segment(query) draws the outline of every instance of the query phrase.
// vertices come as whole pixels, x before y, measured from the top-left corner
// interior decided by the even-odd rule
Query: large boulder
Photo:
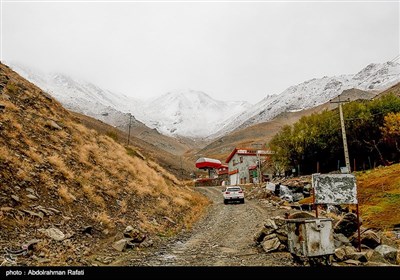
[[[357,231],[358,227],[357,216],[353,213],[346,213],[341,220],[338,221],[334,227],[334,232],[337,233],[342,233],[345,237],[350,237]],[[361,220],[360,223],[361,225]]]
[[[333,233],[334,242],[335,248],[338,248],[344,246],[350,246],[351,244],[351,243],[347,237],[340,233]]]
[[[397,249],[387,245],[380,245],[376,247],[375,250],[376,251],[382,255],[386,260],[393,264],[396,264],[397,262]]]
[[[372,249],[374,249],[381,244],[381,239],[378,235],[378,234],[371,230],[367,230],[363,232],[360,235],[361,244],[363,244]],[[357,232],[353,235],[352,240],[352,242],[354,246],[358,246],[358,236]]]
[[[263,248],[266,253],[277,250],[281,244],[279,240],[275,234],[273,234],[265,236],[264,240],[261,244]]]
[[[368,262],[379,263],[383,263],[387,264],[388,263],[382,255],[375,250],[374,250],[371,249],[366,251],[366,256],[368,260]]]

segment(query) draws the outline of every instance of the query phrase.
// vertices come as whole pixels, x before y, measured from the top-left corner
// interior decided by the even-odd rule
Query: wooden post
[[[317,219],[318,217],[318,204],[315,204],[315,191],[313,187],[312,191],[313,199],[313,206],[315,207],[316,217]]]
[[[360,230],[360,226],[359,211],[359,205],[357,202],[356,207],[357,220],[358,230],[358,249],[360,253],[361,251],[361,243]]]
[[[356,171],[356,160],[354,157],[353,162],[353,171]]]
[[[317,173],[319,173],[319,161],[317,161]]]

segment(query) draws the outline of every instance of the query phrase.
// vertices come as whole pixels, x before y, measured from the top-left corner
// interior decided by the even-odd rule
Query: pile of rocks
[[[124,238],[118,240],[113,243],[112,247],[116,250],[121,252],[125,250],[125,249],[139,247],[149,247],[153,245],[153,241],[147,238],[147,235],[142,232],[141,230],[133,228],[132,226],[127,226],[123,233]]]
[[[388,245],[382,243],[380,235],[371,229],[360,227],[360,242],[361,252],[359,252],[358,235],[357,216],[353,213],[347,213],[335,224],[333,233],[335,249],[334,259],[338,262],[342,262],[353,265],[360,265],[361,263],[365,263],[365,265],[400,265],[400,250]]]
[[[288,240],[287,235],[286,222],[284,218],[280,217],[276,217],[274,218],[266,220],[262,228],[257,233],[254,237],[256,244],[262,247],[266,253],[276,251],[288,251]]]
[[[400,265],[400,250],[388,245],[382,243],[382,239],[379,234],[371,229],[360,227],[360,241],[361,253],[358,249],[357,216],[353,213],[346,213],[342,218],[337,221],[333,227],[333,239],[335,250],[331,260],[337,264],[334,265],[364,265],[371,266],[394,265]],[[288,234],[287,219],[280,217],[276,217],[271,219],[267,219],[260,229],[254,237],[255,243],[267,253],[279,251],[289,251],[288,242]],[[315,218],[307,212],[298,212],[286,217],[290,219],[305,218]]]

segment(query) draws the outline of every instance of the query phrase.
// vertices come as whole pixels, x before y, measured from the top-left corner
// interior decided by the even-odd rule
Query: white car
[[[239,186],[228,186],[223,190],[223,194],[224,204],[226,204],[230,201],[239,201],[240,203],[244,203],[244,193],[241,187]]]

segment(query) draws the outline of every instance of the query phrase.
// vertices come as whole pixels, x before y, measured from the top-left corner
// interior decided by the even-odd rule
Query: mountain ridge
[[[205,92],[189,89],[178,89],[170,91],[158,97],[143,101],[102,89],[90,83],[79,82],[58,73],[50,77],[56,81],[49,81],[48,77],[37,75],[28,71],[21,70],[22,76],[46,89],[68,109],[96,118],[117,127],[123,127],[126,122],[128,114],[132,114],[137,122],[168,136],[177,137],[181,136],[193,139],[199,139],[209,142],[238,129],[242,129],[252,125],[268,121],[284,112],[294,112],[316,107],[339,95],[344,90],[355,88],[371,92],[377,93],[395,84],[400,81],[400,64],[392,61],[382,63],[371,63],[355,74],[350,74],[310,79],[302,83],[291,86],[279,94],[275,95],[268,95],[256,104],[252,105],[245,101],[222,101],[214,99]]]

